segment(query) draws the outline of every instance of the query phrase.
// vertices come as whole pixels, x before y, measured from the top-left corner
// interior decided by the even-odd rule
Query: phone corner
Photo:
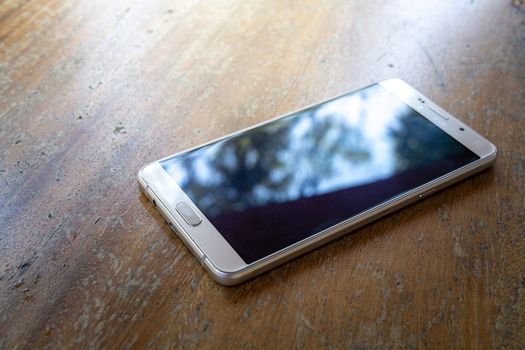
[[[484,139],[485,143],[484,141],[483,151],[481,156],[485,159],[488,164],[491,165],[495,162],[496,159],[498,154],[498,150],[496,146],[491,142],[486,139]]]
[[[214,281],[219,284],[225,286],[230,287],[235,286],[242,283],[249,278],[242,274],[240,270],[238,271],[225,271],[221,270],[214,265],[208,258],[204,257],[202,264],[205,269],[211,276]]]
[[[490,156],[494,158],[495,159],[497,157],[498,151],[497,147],[491,142],[490,143],[490,148],[491,148],[490,152]]]
[[[148,182],[147,170],[152,163],[150,163],[143,165],[138,171],[136,177],[139,187],[140,190],[147,196],[148,196],[149,181]]]
[[[403,79],[399,78],[391,78],[378,82],[378,84],[392,93],[396,94],[400,94],[408,96],[412,95],[416,90],[405,81]]]
[[[234,278],[231,278],[227,276],[220,276],[213,274],[212,273],[212,277],[214,281],[222,286],[227,287],[235,287],[245,281],[243,280],[238,280]]]
[[[142,166],[141,167],[138,171],[137,173],[137,177],[140,181],[141,178],[143,178],[144,171],[145,169],[150,163],[149,163],[147,164],[146,164]]]
[[[138,170],[137,175],[137,179],[140,185],[143,186],[147,186],[148,181],[146,180],[147,178],[148,169],[150,169],[152,165],[156,163],[157,162],[151,162],[144,165]]]
[[[147,165],[143,165],[139,170],[136,175],[136,178],[140,187],[143,188],[147,185],[146,184],[144,178],[144,169],[146,166]]]
[[[496,146],[493,143],[489,142],[489,147],[490,147],[487,158],[489,159],[489,166],[493,165],[495,162],[498,154],[498,150]]]

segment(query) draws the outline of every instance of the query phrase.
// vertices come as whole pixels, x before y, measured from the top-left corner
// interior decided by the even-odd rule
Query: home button
[[[193,226],[195,226],[199,225],[202,221],[202,220],[188,204],[184,202],[181,202],[176,205],[176,209],[178,212],[184,219],[187,223]]]

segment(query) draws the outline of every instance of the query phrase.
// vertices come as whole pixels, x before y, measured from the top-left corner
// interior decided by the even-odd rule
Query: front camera
[[[463,131],[466,130],[462,127],[459,128],[460,131]]]

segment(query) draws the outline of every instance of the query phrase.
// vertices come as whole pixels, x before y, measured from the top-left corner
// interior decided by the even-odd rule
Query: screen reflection
[[[160,163],[231,245],[247,263],[252,262],[353,216],[382,202],[473,161],[478,157],[380,86],[374,85],[260,127],[166,160]]]

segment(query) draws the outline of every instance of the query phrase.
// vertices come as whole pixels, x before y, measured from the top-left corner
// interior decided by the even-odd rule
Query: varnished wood
[[[484,0],[446,1],[225,1],[19,1],[1,1],[0,5],[0,348],[246,348],[473,348],[520,348],[524,346],[524,199],[525,125],[522,114],[525,103],[524,2]],[[137,188],[136,173],[143,164],[300,107],[390,77],[401,77],[494,142],[500,150],[495,167],[233,289],[214,283]]]

